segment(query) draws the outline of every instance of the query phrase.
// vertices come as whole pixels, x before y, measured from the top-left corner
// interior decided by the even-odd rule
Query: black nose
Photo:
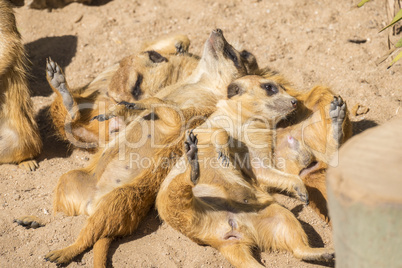
[[[218,28],[213,31],[216,33],[222,35],[223,33],[221,29]]]
[[[295,108],[297,106],[297,102],[299,102],[295,99],[294,98],[291,102],[293,107]]]

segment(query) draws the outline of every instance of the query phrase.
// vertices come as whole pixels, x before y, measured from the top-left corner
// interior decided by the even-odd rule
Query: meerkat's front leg
[[[59,65],[50,58],[48,58],[46,64],[46,77],[50,85],[56,93],[57,93],[62,97],[63,103],[68,112],[73,120],[75,121],[78,110],[77,104],[75,102],[71,94],[64,74],[62,70]]]
[[[184,145],[184,151],[187,157],[187,159],[190,165],[191,171],[191,180],[195,186],[197,184],[200,176],[200,171],[198,159],[198,151],[197,146],[198,140],[196,134],[195,136],[192,129],[191,131],[187,132],[186,135],[186,139]]]
[[[91,120],[105,121],[118,116],[123,116],[126,118],[134,114],[138,114],[138,111],[142,111],[144,110],[153,108],[153,106],[156,106],[161,105],[165,103],[164,101],[158,98],[152,97],[146,99],[131,103],[130,102],[122,101],[111,107],[107,113],[98,115],[92,118]]]
[[[346,104],[340,96],[334,96],[334,100],[331,102],[329,110],[329,115],[331,119],[332,123],[333,132],[333,136],[335,140],[339,145],[342,143],[343,137],[343,129],[342,129],[344,121],[346,117]]]

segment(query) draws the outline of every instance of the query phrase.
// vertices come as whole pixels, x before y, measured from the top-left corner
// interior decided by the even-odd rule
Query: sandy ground
[[[198,54],[211,30],[220,27],[229,41],[236,43],[255,53],[261,66],[267,65],[280,71],[299,89],[307,89],[317,84],[327,85],[346,100],[350,109],[358,104],[369,109],[367,113],[352,117],[355,134],[388,120],[398,115],[402,97],[402,61],[387,71],[385,63],[377,67],[374,62],[387,51],[387,32],[377,34],[387,21],[382,1],[369,2],[363,9],[352,8],[358,1],[319,1],[297,0],[275,1],[226,1],[222,0],[206,1],[135,1],[116,0],[97,6],[74,4],[58,10],[31,10],[25,7],[16,8],[18,26],[33,64],[31,86],[35,106],[44,142],[44,149],[39,158],[40,169],[31,173],[12,165],[0,165],[0,267],[56,267],[42,259],[51,250],[63,248],[74,241],[85,221],[85,216],[67,217],[60,214],[52,215],[52,192],[60,176],[69,170],[85,166],[91,158],[90,152],[71,150],[52,136],[52,130],[47,123],[45,112],[53,97],[45,79],[45,58],[50,56],[62,66],[72,87],[81,86],[89,82],[104,69],[125,56],[134,53],[144,39],[151,39],[165,33],[182,32],[189,35],[192,42],[191,51]],[[159,220],[154,209],[135,234],[114,241],[108,257],[111,267],[230,267],[229,263],[214,249],[197,245]],[[308,207],[303,207],[299,201],[278,195],[278,200],[295,213],[305,228],[313,246],[332,246],[331,228],[327,225]],[[267,267],[316,267],[324,265],[302,262],[285,252],[274,252],[257,255]],[[15,217],[27,214],[36,215],[48,221],[47,226],[36,230],[27,230],[12,222]],[[68,267],[91,267],[93,262],[93,251],[89,250],[74,260]],[[347,40],[365,39],[365,43],[357,44]]]

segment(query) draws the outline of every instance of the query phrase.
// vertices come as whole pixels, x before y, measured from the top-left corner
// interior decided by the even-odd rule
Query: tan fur
[[[323,260],[331,258],[331,250],[325,249],[314,249],[309,247],[307,236],[298,221],[291,212],[275,203],[274,199],[267,193],[266,186],[278,188],[282,190],[288,190],[289,186],[284,182],[286,175],[276,180],[271,176],[264,178],[258,176],[254,178],[244,179],[241,171],[244,167],[235,168],[232,163],[228,168],[221,165],[211,165],[210,161],[216,159],[217,153],[227,141],[222,133],[214,139],[217,127],[221,126],[223,117],[232,122],[234,127],[227,129],[229,135],[237,141],[243,138],[238,133],[251,123],[259,120],[277,121],[280,116],[285,115],[294,109],[291,103],[294,99],[282,90],[279,84],[272,80],[268,80],[255,76],[247,76],[234,81],[229,88],[238,93],[229,100],[219,102],[217,111],[212,114],[204,124],[194,130],[194,134],[198,136],[198,151],[199,173],[193,171],[195,164],[181,159],[182,163],[174,168],[164,182],[158,194],[156,202],[159,214],[166,222],[199,244],[207,244],[217,249],[236,267],[263,267],[260,263],[254,259],[251,252],[253,247],[257,246],[263,250],[277,249],[290,251],[297,257],[306,260]],[[261,86],[269,83],[280,91],[270,97]],[[260,149],[254,149],[248,144],[250,155],[254,155]],[[196,182],[193,182],[194,174],[200,174]],[[273,167],[266,167],[267,171],[274,175],[272,171]],[[254,172],[260,168],[251,167]]]
[[[27,64],[28,60],[22,43],[20,34],[17,29],[14,14],[11,7],[7,1],[1,0],[0,3],[0,108],[0,163],[20,163],[20,166],[33,171],[37,166],[36,161],[30,159],[37,156],[40,152],[42,145],[37,125],[34,119],[34,114],[27,79]]]
[[[102,245],[98,247],[95,263],[101,263],[107,253],[107,242],[102,239],[126,235],[132,233],[153,204],[160,185],[176,160],[182,153],[182,143],[185,128],[197,125],[206,116],[212,113],[219,98],[223,98],[226,86],[234,79],[246,73],[238,51],[231,51],[236,57],[236,67],[233,60],[227,58],[224,51],[233,49],[225,40],[220,30],[215,30],[206,43],[203,56],[194,72],[186,81],[164,89],[165,93],[158,92],[164,100],[156,98],[148,98],[135,103],[136,107],[146,110],[141,115],[136,117],[106,148],[95,155],[94,159],[87,168],[71,171],[61,177],[56,188],[54,203],[54,212],[62,211],[68,215],[73,215],[85,213],[90,215],[86,225],[73,245],[61,250],[51,252],[45,256],[48,260],[59,263],[69,262],[72,258],[100,240]],[[150,159],[151,167],[133,166],[133,155],[142,159]],[[143,133],[142,128],[151,129],[151,125],[155,131]],[[176,92],[181,92],[184,98],[176,98]],[[209,97],[197,99],[201,94]],[[175,104],[171,99],[179,100]],[[162,161],[169,160],[167,164]]]
[[[149,54],[145,52],[140,53],[124,58],[120,63],[113,66],[103,72],[93,81],[89,85],[77,90],[72,90],[67,87],[70,94],[69,96],[62,96],[59,91],[49,83],[51,87],[56,93],[56,98],[52,104],[50,110],[51,116],[58,134],[60,138],[82,148],[87,148],[96,147],[103,144],[109,140],[109,134],[117,131],[124,125],[122,121],[115,120],[100,122],[96,120],[90,120],[95,116],[105,113],[118,102],[124,101],[128,102],[137,100],[152,96],[161,89],[169,85],[182,81],[191,74],[198,62],[197,58],[187,54],[178,56],[174,55],[166,55],[166,62],[155,63],[151,61]],[[164,38],[152,43],[165,51],[170,49],[174,44],[164,42]],[[140,75],[142,81],[139,85],[139,91],[136,98],[133,97],[132,92]],[[75,111],[73,115],[64,104],[66,98],[72,99],[74,104],[71,109]],[[183,39],[182,35],[168,37],[168,41],[179,40]]]
[[[188,54],[182,55],[169,55],[165,56],[166,62],[157,63],[157,64],[150,62],[147,52],[143,52],[138,55],[134,55],[127,57],[121,61],[119,69],[113,76],[108,89],[108,95],[117,102],[125,101],[128,102],[138,101],[140,99],[153,96],[163,88],[170,85],[183,81],[188,77],[189,77],[198,64],[198,58]],[[142,80],[140,87],[141,91],[140,97],[134,97],[132,92],[140,75]],[[164,57],[164,53],[160,55]]]
[[[269,79],[274,79],[280,81],[287,93],[294,97],[299,101],[297,110],[283,120],[279,123],[276,135],[275,152],[275,164],[278,169],[290,174],[301,175],[308,191],[310,202],[310,206],[324,219],[329,222],[327,206],[327,200],[325,180],[327,166],[330,160],[335,157],[338,149],[344,142],[352,136],[352,126],[348,116],[347,106],[346,109],[346,117],[342,125],[343,138],[340,143],[333,138],[333,130],[329,116],[329,107],[335,96],[328,87],[317,86],[306,92],[298,91],[292,88],[288,82],[279,74],[268,69],[263,69],[258,71],[260,74]],[[290,136],[300,143],[299,148],[297,151],[289,147],[288,137]]]
[[[163,55],[186,53],[189,51],[190,41],[187,35],[181,34],[170,34],[161,37],[155,40],[149,41],[144,42],[142,46],[141,51],[149,51],[153,50],[158,52]]]

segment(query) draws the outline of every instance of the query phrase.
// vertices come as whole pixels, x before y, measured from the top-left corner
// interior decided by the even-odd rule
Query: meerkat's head
[[[247,69],[239,52],[228,43],[224,37],[222,30],[218,29],[213,30],[205,44],[202,56],[196,72],[200,76],[205,76],[207,80],[214,84],[213,86],[218,88],[221,86],[224,88],[232,81],[237,78],[247,74]]]
[[[146,80],[152,79],[152,76],[161,73],[159,69],[168,64],[168,58],[155,51],[147,51],[135,55],[124,58],[120,63],[120,67],[113,76],[109,85],[108,92],[109,97],[118,102],[124,101],[131,102],[150,96],[150,91],[155,90],[152,83]],[[163,81],[159,81],[161,85]]]
[[[256,115],[277,122],[297,108],[297,100],[288,94],[279,82],[271,79],[267,79],[260,76],[252,75],[248,75],[234,81],[227,87],[227,95],[228,99],[234,102],[241,103],[242,111],[242,116],[248,117],[252,117]]]

